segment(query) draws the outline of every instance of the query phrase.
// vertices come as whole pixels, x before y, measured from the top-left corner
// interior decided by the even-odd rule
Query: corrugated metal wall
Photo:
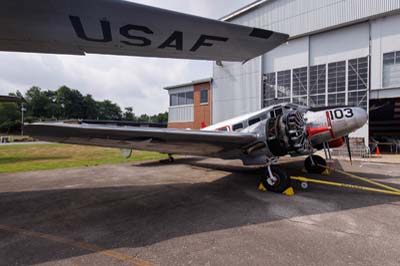
[[[400,0],[272,0],[252,11],[251,11],[233,19],[232,22],[251,26],[255,26],[277,31],[288,33],[292,37],[313,32],[343,24],[363,19],[380,14],[390,12],[400,8]]]
[[[259,57],[250,61],[243,65],[240,63],[230,63],[224,62],[222,67],[214,65],[214,70],[213,87],[212,91],[213,95],[213,102],[212,106],[213,110],[212,115],[212,123],[219,122],[243,114],[259,110],[261,107],[261,57]]]
[[[231,20],[231,22],[250,26],[259,27],[276,31],[288,33],[293,37],[319,32],[357,22],[365,21],[369,18],[395,11],[400,9],[400,0],[272,0],[255,9]],[[261,108],[262,74],[270,67],[270,62],[262,62],[274,57],[273,68],[292,68],[290,59],[285,59],[285,55],[280,51],[275,50],[263,57],[255,59],[243,65],[239,63],[223,63],[223,67],[214,65],[213,100],[213,124],[247,112],[256,111]],[[294,61],[306,65],[309,50],[304,50],[304,56],[298,53]],[[366,41],[363,48],[368,50],[368,42]],[[276,54],[282,54],[278,61]],[[301,39],[299,45],[303,45]],[[306,45],[309,41],[305,40]],[[320,34],[315,37],[319,38]]]

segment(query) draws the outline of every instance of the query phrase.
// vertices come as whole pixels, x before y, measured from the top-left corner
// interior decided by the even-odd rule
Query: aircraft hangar
[[[400,125],[400,116],[395,112],[400,109],[400,0],[259,0],[222,18],[224,21],[286,33],[290,35],[289,41],[267,54],[244,63],[216,62],[213,67],[212,102],[212,122],[216,123],[242,114],[255,111],[275,103],[288,102],[315,107],[338,105],[351,105],[360,106],[370,111],[371,119],[367,125],[351,136],[364,138],[367,144],[370,136],[388,136],[399,135],[400,130],[394,130],[393,124]]]

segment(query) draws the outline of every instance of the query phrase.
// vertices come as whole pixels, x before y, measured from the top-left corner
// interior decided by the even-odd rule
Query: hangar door
[[[364,23],[316,35],[310,37],[310,65],[309,106],[340,105],[349,105],[362,107],[368,110],[369,70],[370,66],[369,45],[369,23]]]

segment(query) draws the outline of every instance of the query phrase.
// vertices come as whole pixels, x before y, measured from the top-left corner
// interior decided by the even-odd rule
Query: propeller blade
[[[347,147],[348,152],[351,165],[352,165],[352,156],[349,137],[348,134],[345,138],[345,140]]]

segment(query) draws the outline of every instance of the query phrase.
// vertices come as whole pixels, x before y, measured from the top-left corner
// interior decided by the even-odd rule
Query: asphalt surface
[[[241,167],[238,162],[227,162],[216,160],[179,159],[175,164],[147,163],[106,166],[0,175],[0,265],[105,265],[276,265],[400,265],[400,197],[315,185],[303,191],[295,184],[296,196],[290,197],[257,190],[259,176],[263,173],[262,169]],[[398,165],[358,162],[353,166],[341,161],[339,167],[400,188],[400,174]],[[282,164],[289,174],[300,175],[302,161]],[[347,181],[335,174],[329,178],[338,181]]]

